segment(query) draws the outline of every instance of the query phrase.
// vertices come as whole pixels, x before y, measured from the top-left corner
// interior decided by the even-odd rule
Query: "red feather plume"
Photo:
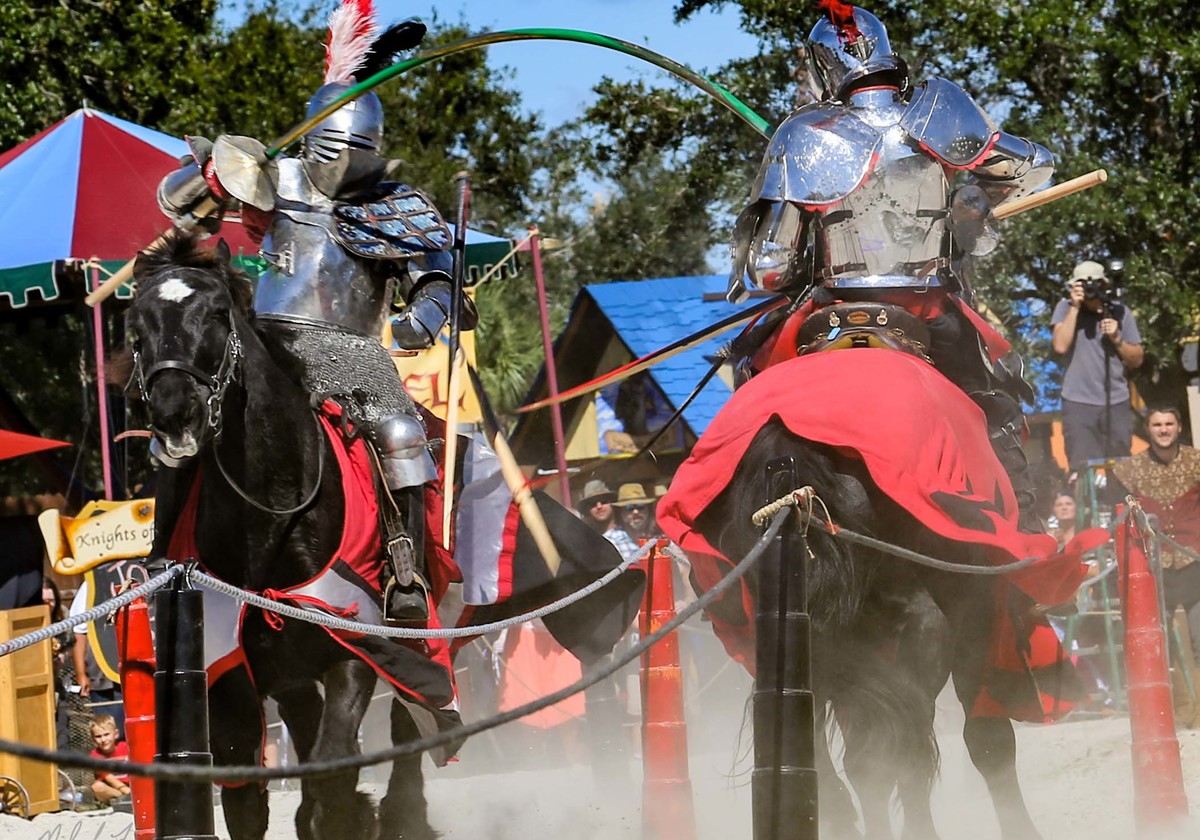
[[[343,0],[342,4],[331,14],[329,24],[330,29],[326,47],[325,83],[350,80],[363,65],[379,32],[379,27],[376,21],[373,0]]]
[[[840,40],[844,42],[851,42],[863,37],[854,20],[854,6],[842,0],[818,0],[818,8],[828,13],[830,21],[839,33]]]

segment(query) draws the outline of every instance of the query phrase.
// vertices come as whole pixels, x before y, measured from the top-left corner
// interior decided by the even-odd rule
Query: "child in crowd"
[[[96,748],[90,752],[91,757],[121,760],[128,760],[128,746],[126,742],[118,739],[118,731],[115,719],[112,715],[102,714],[93,717],[91,723],[91,733]],[[97,771],[91,787],[98,802],[107,803],[130,793],[129,780],[128,775],[118,775],[109,771]]]

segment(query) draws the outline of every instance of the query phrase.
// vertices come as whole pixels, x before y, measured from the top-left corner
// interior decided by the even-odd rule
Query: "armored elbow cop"
[[[397,346],[406,350],[420,350],[432,346],[438,335],[450,320],[453,291],[449,281],[439,279],[426,282],[417,289],[405,309],[392,320],[392,337]],[[471,300],[464,296],[461,329],[468,330],[473,329],[477,322],[477,313]]]

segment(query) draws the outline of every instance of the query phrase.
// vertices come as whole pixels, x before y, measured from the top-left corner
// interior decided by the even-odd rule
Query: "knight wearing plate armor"
[[[254,300],[258,329],[277,360],[312,394],[315,404],[334,398],[378,453],[385,483],[398,505],[382,503],[384,539],[394,572],[385,596],[387,616],[394,621],[419,621],[429,617],[421,571],[422,486],[438,476],[421,416],[380,339],[396,296],[406,303],[391,325],[394,344],[405,351],[429,348],[449,319],[452,295],[450,231],[432,202],[420,190],[387,178],[398,162],[382,158],[383,114],[379,98],[370,91],[329,114],[304,135],[299,156],[267,159],[264,145],[251,137],[221,135],[213,142],[189,137],[192,157],[159,185],[160,208],[177,222],[186,218],[205,199],[241,203],[244,225],[258,238],[267,267],[257,281]],[[338,20],[338,16],[361,14],[362,6],[350,1],[333,12],[324,84],[308,102],[308,118],[315,117],[354,85],[386,66],[398,51],[417,46],[426,26],[409,20],[375,38],[374,20]],[[341,33],[358,28],[357,50]],[[474,312],[469,303],[463,329],[474,327]]]
[[[870,319],[869,329],[925,357],[984,408],[994,449],[1011,476],[1021,510],[1021,527],[1040,532],[1022,442],[1025,425],[1019,401],[1032,395],[1018,373],[1008,370],[998,358],[1008,346],[975,311],[966,269],[971,256],[987,254],[996,244],[993,209],[1029,194],[1053,175],[1053,157],[1042,145],[1003,132],[967,93],[950,81],[936,77],[912,87],[904,60],[893,53],[883,24],[869,11],[834,1],[821,4],[830,14],[815,25],[807,41],[810,82],[817,101],[795,111],[778,127],[770,141],[748,205],[735,222],[729,301],[742,301],[751,289],[786,293],[795,304],[760,330],[761,348],[738,362],[742,377],[796,354],[834,347],[872,345],[877,339],[846,343],[854,325]]]

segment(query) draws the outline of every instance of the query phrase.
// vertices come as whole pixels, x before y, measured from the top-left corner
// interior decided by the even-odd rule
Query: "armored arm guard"
[[[448,252],[435,252],[408,260],[406,277],[402,279],[401,288],[407,287],[407,304],[402,312],[392,319],[392,337],[396,345],[405,350],[421,350],[433,345],[438,334],[444,329],[450,317],[453,288],[449,270],[451,261]],[[478,321],[477,311],[469,297],[464,297],[460,329],[465,330],[474,329]]]
[[[759,200],[748,207],[739,217],[735,225],[732,248],[734,262],[726,297],[731,302],[736,303],[746,299],[748,289],[782,292],[798,290],[811,280],[811,273],[804,270],[808,263],[805,257],[811,213],[791,202]]]
[[[1049,150],[1037,143],[1000,131],[995,141],[982,163],[971,171],[979,186],[989,195],[995,206],[1026,196],[1047,182],[1054,173],[1054,159]]]
[[[210,233],[215,233],[220,227],[220,213],[211,213],[207,218],[199,219],[194,213],[205,200],[225,198],[220,190],[214,190],[211,163],[212,142],[202,137],[187,137],[190,155],[181,159],[180,168],[164,177],[158,187],[156,196],[160,209],[177,225],[189,227],[200,223]]]
[[[987,193],[994,206],[1028,195],[1052,176],[1054,169],[1053,156],[1044,146],[999,130],[991,119],[965,91],[946,79],[934,78],[922,83],[915,92],[901,120],[902,127],[932,155],[952,168],[969,170],[973,180]]]

